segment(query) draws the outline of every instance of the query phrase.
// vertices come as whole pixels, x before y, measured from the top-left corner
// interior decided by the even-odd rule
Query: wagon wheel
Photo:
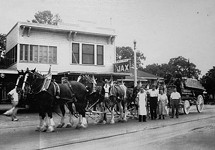
[[[204,105],[204,100],[202,95],[198,95],[196,103],[196,106],[197,110],[199,113],[202,112]]]
[[[190,108],[190,104],[189,100],[185,100],[184,103],[183,108],[184,112],[186,115],[189,114]]]

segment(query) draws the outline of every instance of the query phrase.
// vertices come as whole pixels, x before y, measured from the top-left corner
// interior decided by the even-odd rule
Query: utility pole
[[[137,85],[137,66],[136,61],[137,63],[136,58],[136,41],[134,40],[133,44],[134,42],[134,87],[138,86]]]

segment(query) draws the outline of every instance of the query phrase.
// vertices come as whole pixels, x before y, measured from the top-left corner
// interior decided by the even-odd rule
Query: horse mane
[[[38,72],[34,72],[33,75],[35,75],[41,79],[44,79],[46,77]]]

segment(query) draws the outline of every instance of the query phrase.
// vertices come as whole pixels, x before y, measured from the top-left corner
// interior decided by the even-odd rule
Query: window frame
[[[97,58],[96,62],[97,60],[97,65],[98,65],[104,65],[104,46],[102,45],[96,45],[96,50]],[[101,64],[99,62],[99,56],[103,57],[102,58],[102,60]],[[97,48],[102,47],[102,52],[100,55],[99,50],[99,49]]]
[[[20,50],[20,56],[19,60],[22,64],[22,62],[30,63],[47,64],[57,64],[57,46],[52,46],[31,44],[19,44]],[[52,47],[54,48],[51,50],[55,50],[53,52],[52,51],[50,56],[51,46]],[[44,61],[44,54],[45,54],[47,58]],[[37,47],[36,51],[34,50],[33,46]],[[51,60],[53,61],[50,61],[50,57],[51,57]],[[43,48],[41,47],[45,47],[45,49]],[[27,51],[26,49],[27,46]],[[32,58],[31,56],[32,53]],[[34,58],[37,57],[36,59]],[[27,52],[27,56],[26,54]],[[27,61],[26,59],[27,57]]]
[[[95,47],[95,44],[90,44],[82,43],[82,64],[87,65],[95,65],[95,49],[94,51]],[[84,47],[85,45],[92,46],[93,47],[92,52],[94,53],[90,54],[92,53],[88,53],[84,51]],[[85,61],[84,56],[91,56],[93,58],[92,61],[93,62],[87,62],[89,63],[85,62],[83,61]]]
[[[80,64],[80,52],[81,54],[80,49],[80,43],[72,43],[72,64]],[[78,52],[75,52],[74,54],[73,49],[73,45],[77,45],[76,44],[78,45]],[[77,54],[77,58],[76,56]],[[73,59],[74,57],[74,61]],[[75,62],[76,61],[78,62]]]

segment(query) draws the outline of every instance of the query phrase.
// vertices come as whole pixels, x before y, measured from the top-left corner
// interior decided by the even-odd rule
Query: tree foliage
[[[156,64],[148,65],[142,70],[153,74],[154,74],[158,76],[165,77],[166,74],[170,74],[174,76],[177,74],[181,74],[184,77],[193,77],[197,79],[199,79],[198,78],[200,74],[201,73],[199,69],[197,69],[195,64],[192,63],[187,59],[181,56],[178,57],[170,59],[168,63],[169,64],[164,64],[166,63],[160,65]]]
[[[39,12],[35,13],[34,18],[32,21],[34,23],[49,24],[56,25],[60,22],[62,22],[62,21],[59,15],[57,14],[54,15],[50,12],[52,11],[46,10],[44,11],[37,11]]]
[[[163,77],[168,73],[171,73],[168,71],[172,70],[170,69],[171,67],[167,64],[161,64],[161,65],[154,63],[155,64],[147,65],[146,68],[142,69],[144,71],[158,76]]]
[[[172,72],[170,73],[174,74],[174,72],[179,72],[179,73],[183,75],[181,76],[188,77],[193,77],[197,79],[198,79],[199,76],[201,72],[199,69],[196,69],[196,65],[192,63],[187,59],[181,56],[178,56],[180,57],[170,59],[169,64],[168,62],[169,67],[170,65],[171,67]]]
[[[5,58],[6,60],[5,56],[6,44],[6,35],[5,34],[1,34],[0,32],[0,67],[1,69],[6,67],[5,64]]]
[[[116,58],[117,62],[119,60],[127,59],[131,59],[131,63],[133,67],[134,64],[134,52],[132,48],[127,46],[128,47],[124,47],[124,46],[122,47],[116,47]],[[142,52],[138,51],[136,52],[137,64],[137,68],[142,68],[143,62],[146,58]]]
[[[5,50],[6,48],[6,35],[1,33],[0,34],[0,49]]]
[[[213,96],[213,100],[215,97],[215,66],[213,66],[213,68],[208,71],[201,79],[201,82],[202,84],[205,88],[208,93],[208,94],[212,94]]]

